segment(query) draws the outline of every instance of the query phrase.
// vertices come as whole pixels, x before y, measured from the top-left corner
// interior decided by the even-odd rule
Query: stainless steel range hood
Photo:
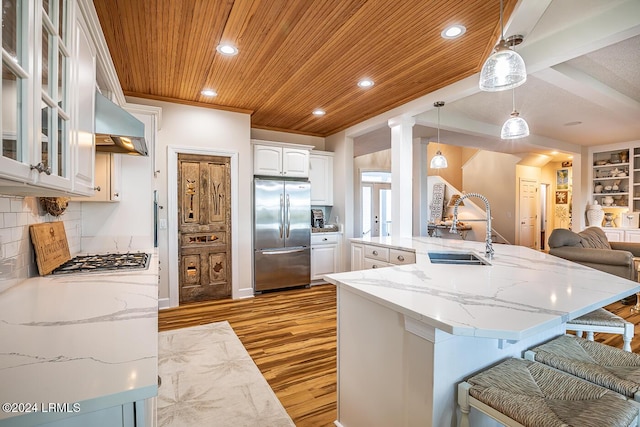
[[[96,92],[95,107],[95,119],[96,151],[131,154],[144,156],[148,155],[147,145],[144,136],[144,124],[129,113],[108,99],[98,92]]]

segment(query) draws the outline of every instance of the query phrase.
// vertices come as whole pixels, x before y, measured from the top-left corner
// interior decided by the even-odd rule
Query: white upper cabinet
[[[95,112],[96,50],[82,14],[77,9],[76,14],[76,25],[74,29],[74,44],[75,60],[72,76],[75,83],[72,87],[72,96],[76,101],[73,116],[75,125],[71,134],[72,140],[73,184],[74,193],[89,195],[93,193],[96,186],[94,181],[95,167],[95,143],[94,134]]]
[[[78,67],[78,55],[92,49],[84,45],[84,50],[79,49],[76,15],[80,15],[73,0],[46,1],[42,0],[17,0],[3,4],[2,25],[2,57],[3,71],[1,128],[3,135],[0,157],[0,191],[7,194],[28,195],[46,195],[65,194],[74,191],[74,167],[81,164],[85,167],[89,151],[93,154],[93,140],[83,140],[75,135],[73,131],[81,123],[89,133],[93,133],[93,104],[78,105],[78,96],[85,93],[87,82],[91,81],[91,93],[95,86],[95,53],[91,52],[94,61],[87,67]],[[81,144],[85,152],[85,159],[74,158],[74,147]],[[86,187],[91,189],[93,180],[92,171],[85,171],[90,183]],[[91,40],[85,36],[85,43]]]
[[[312,151],[309,158],[309,179],[311,183],[311,205],[329,206],[333,206],[333,153],[329,152]]]
[[[312,146],[297,145],[280,143],[273,143],[265,141],[254,141],[254,175],[287,177],[296,178],[309,177],[309,153]]]

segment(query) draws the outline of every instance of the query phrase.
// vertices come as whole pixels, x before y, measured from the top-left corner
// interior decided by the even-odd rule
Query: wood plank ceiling
[[[94,4],[125,95],[252,113],[252,127],[321,136],[330,135],[478,72],[500,36],[499,0],[94,0]],[[445,40],[439,35],[446,26],[458,23],[468,28],[465,35],[455,40]],[[216,53],[216,47],[221,40],[231,42],[239,48],[238,56],[229,57]],[[358,88],[357,82],[364,77],[374,80],[375,85],[367,89]],[[505,23],[518,0],[505,0]],[[218,92],[217,97],[207,98],[199,93],[206,87]],[[315,108],[325,109],[326,115],[319,118],[311,114]]]

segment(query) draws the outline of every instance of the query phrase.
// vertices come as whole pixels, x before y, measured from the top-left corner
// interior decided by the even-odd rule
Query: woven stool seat
[[[458,386],[459,402],[463,417],[461,425],[468,425],[469,406],[479,409],[506,425],[513,426],[521,425],[535,427],[555,426],[608,427],[637,425],[638,408],[619,394],[607,389],[551,368],[540,363],[522,359],[511,358],[475,375]]]
[[[623,318],[602,308],[600,308],[588,313],[573,320],[566,323],[569,324],[580,324],[596,326],[623,327],[626,322]]]
[[[594,332],[614,333],[623,335],[623,349],[630,352],[631,350],[631,344],[634,334],[634,325],[621,317],[614,314],[602,308],[600,308],[567,322],[565,327],[569,330],[575,330],[578,337],[582,337],[582,333],[586,331],[588,340],[594,341]]]
[[[638,400],[637,394],[640,389],[640,355],[618,349],[614,347],[572,336],[564,335],[536,347],[525,353],[525,358],[537,361],[584,379],[588,381],[602,386],[631,398]]]

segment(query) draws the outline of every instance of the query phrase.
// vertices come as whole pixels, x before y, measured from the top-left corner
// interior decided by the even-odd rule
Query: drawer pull
[[[399,261],[403,262],[405,259],[402,255],[398,255],[397,258]]]
[[[325,236],[325,238],[323,238],[323,241],[327,241],[328,240]]]
[[[373,250],[372,254],[377,256],[378,255],[378,251],[377,250]]]
[[[374,269],[379,267],[378,266],[374,264],[373,266],[372,264],[372,268]]]

